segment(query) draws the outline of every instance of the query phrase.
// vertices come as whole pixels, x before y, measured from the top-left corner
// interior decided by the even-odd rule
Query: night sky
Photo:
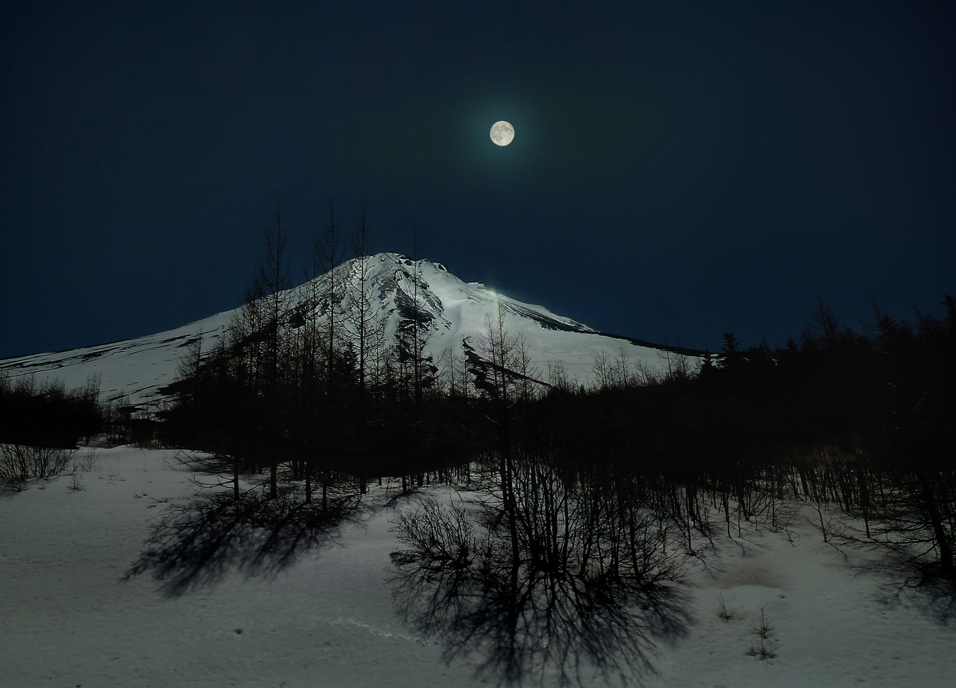
[[[956,2],[929,2],[472,3],[316,2],[303,3],[47,2],[6,1],[0,19],[0,358],[148,335],[236,307],[265,250],[264,231],[280,204],[297,282],[326,223],[329,197],[334,198],[340,231],[353,231],[362,199],[367,207],[372,251],[412,252],[413,226],[418,226],[419,255],[446,264],[453,273],[606,331],[661,343],[719,350],[722,332],[734,331],[743,343],[781,345],[807,325],[818,296],[830,302],[837,316],[857,328],[877,305],[897,317],[911,317],[913,307],[939,314],[942,295],[956,292]],[[489,127],[502,118],[514,124],[517,138],[505,149],[490,142]]]

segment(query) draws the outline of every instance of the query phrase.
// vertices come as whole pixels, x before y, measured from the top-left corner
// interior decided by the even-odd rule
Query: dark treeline
[[[0,485],[22,490],[29,480],[49,478],[60,474],[68,468],[77,443],[100,432],[105,424],[104,411],[98,402],[99,386],[96,380],[89,381],[82,389],[68,390],[60,383],[38,384],[31,376],[12,380],[0,374]]]
[[[73,448],[80,441],[89,438],[102,431],[105,423],[104,411],[99,402],[99,385],[97,380],[91,380],[83,388],[68,390],[60,383],[38,384],[33,377],[21,377],[12,380],[0,374],[0,444],[15,444],[61,448]]]
[[[602,357],[594,363],[596,385],[570,384],[558,366],[543,384],[526,341],[509,335],[503,314],[486,324],[485,341],[465,344],[463,357],[434,361],[426,354],[430,317],[418,301],[416,283],[398,332],[387,337],[373,292],[365,215],[361,213],[348,272],[334,271],[321,288],[316,281],[290,293],[280,215],[268,233],[268,256],[228,337],[213,351],[195,350],[178,383],[178,401],[165,415],[165,441],[210,452],[208,467],[226,475],[237,499],[242,477],[260,475],[268,498],[280,497],[284,488],[304,491],[304,502],[325,505],[335,495],[365,492],[370,480],[399,476],[407,493],[431,476],[484,484],[505,510],[495,527],[507,527],[514,563],[554,566],[555,559],[603,578],[623,575],[629,549],[633,580],[642,584],[670,571],[668,558],[637,557],[649,540],[694,554],[696,540],[762,518],[775,527],[787,500],[808,500],[817,508],[824,537],[832,535],[822,511],[833,507],[863,523],[862,539],[908,550],[952,576],[956,527],[956,464],[953,433],[956,344],[956,307],[948,296],[943,317],[918,313],[916,323],[898,322],[880,313],[860,333],[840,324],[821,302],[813,325],[777,351],[763,345],[744,348],[728,333],[722,351],[696,368],[677,356],[668,374],[656,376],[643,369],[630,371],[625,353],[615,362]],[[332,267],[338,254],[334,217],[330,214],[327,234],[317,246],[313,275]]]
[[[880,315],[861,333],[839,325],[825,305],[820,305],[815,325],[777,351],[761,345],[742,349],[733,334],[727,334],[721,356],[707,357],[696,376],[680,369],[660,379],[643,376],[640,385],[626,377],[593,390],[554,390],[529,407],[528,443],[550,447],[570,460],[609,465],[628,475],[639,474],[641,489],[648,491],[690,541],[693,533],[707,535],[712,508],[725,520],[729,532],[732,518],[746,520],[765,515],[774,525],[783,499],[809,500],[819,508],[832,506],[863,521],[860,539],[908,549],[922,561],[932,561],[949,576],[954,574],[953,546],[956,535],[956,401],[956,311],[952,297],[945,298],[945,318],[919,314],[915,325]],[[823,537],[830,536],[821,514]]]
[[[407,317],[395,337],[387,337],[373,294],[371,258],[366,254],[368,229],[363,212],[353,243],[355,258],[347,275],[329,271],[339,253],[334,218],[330,212],[328,231],[315,250],[313,276],[328,270],[326,289],[314,280],[290,297],[280,215],[267,233],[268,256],[227,336],[213,352],[196,348],[177,382],[177,402],[164,415],[164,440],[178,446],[207,450],[230,474],[235,496],[240,495],[240,475],[264,474],[269,497],[278,497],[282,480],[301,484],[307,504],[318,494],[324,507],[331,492],[355,489],[364,494],[369,481],[404,467],[405,488],[431,470],[461,465],[475,448],[469,444],[468,402],[457,393],[454,381],[446,386],[437,366],[424,351],[429,314],[417,303],[402,304]]]
[[[93,376],[81,387],[69,389],[60,381],[39,382],[31,376],[12,377],[0,374],[0,445],[65,449],[74,449],[79,444],[101,443],[112,445],[128,443],[144,447],[156,447],[161,434],[155,404],[149,404],[139,407],[123,396],[106,402],[101,399],[99,375]],[[32,475],[23,477],[43,477]]]

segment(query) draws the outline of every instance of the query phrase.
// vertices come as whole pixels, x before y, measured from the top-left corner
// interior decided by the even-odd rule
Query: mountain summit
[[[439,370],[443,361],[481,355],[481,341],[498,322],[499,312],[508,335],[523,338],[536,369],[536,378],[544,382],[559,368],[569,381],[587,385],[595,380],[595,360],[603,359],[614,364],[626,362],[632,372],[665,373],[680,357],[700,355],[698,351],[658,345],[599,332],[538,305],[525,304],[473,282],[468,284],[451,273],[444,265],[423,259],[415,260],[399,253],[384,253],[346,261],[319,277],[279,294],[282,315],[280,325],[296,329],[309,317],[325,323],[330,316],[345,324],[359,307],[366,311],[372,329],[387,343],[394,343],[417,322],[424,349]],[[144,407],[169,397],[169,386],[176,378],[181,365],[198,344],[202,351],[211,351],[237,322],[243,309],[238,307],[166,332],[134,339],[53,353],[34,354],[0,361],[0,373],[14,378],[33,375],[38,382],[59,380],[69,387],[79,387],[98,377],[103,401],[127,399],[130,404]]]

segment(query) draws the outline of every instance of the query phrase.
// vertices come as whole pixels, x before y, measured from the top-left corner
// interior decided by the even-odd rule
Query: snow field
[[[0,496],[0,684],[14,688],[38,686],[310,686],[453,686],[457,688],[484,684],[473,672],[481,659],[481,648],[446,667],[440,638],[420,638],[401,622],[393,607],[389,553],[400,546],[390,528],[385,496],[376,488],[366,501],[361,522],[344,526],[333,544],[304,553],[294,564],[274,574],[249,577],[230,569],[218,581],[171,597],[149,573],[122,581],[127,569],[140,555],[152,525],[169,505],[189,501],[196,489],[176,461],[177,452],[118,448],[98,450],[94,468],[79,475],[79,492],[68,475]],[[734,542],[720,536],[717,551],[689,561],[687,592],[693,621],[684,637],[656,647],[655,672],[639,678],[645,686],[772,687],[869,686],[951,686],[956,675],[956,622],[944,623],[917,591],[895,596],[891,578],[867,569],[874,555],[827,544],[799,514],[786,533],[750,529]],[[748,655],[762,608],[772,629],[768,638],[777,656],[764,660]],[[735,618],[720,619],[718,595]]]

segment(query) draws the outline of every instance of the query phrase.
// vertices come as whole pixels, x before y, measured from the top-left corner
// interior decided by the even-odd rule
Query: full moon
[[[506,121],[498,121],[491,127],[490,134],[491,139],[497,146],[506,146],[510,144],[514,138],[515,133],[512,125]]]

